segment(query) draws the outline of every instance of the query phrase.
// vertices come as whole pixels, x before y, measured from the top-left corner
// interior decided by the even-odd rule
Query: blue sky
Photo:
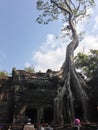
[[[66,48],[67,43],[63,43],[61,39],[56,39],[56,36],[59,35],[62,25],[63,24],[59,21],[54,22],[49,24],[50,25],[40,25],[35,21],[38,15],[38,12],[35,5],[36,0],[0,0],[0,70],[4,71],[4,70],[10,73],[11,73],[13,67],[17,67],[15,68],[19,70],[33,65],[36,71],[45,71],[49,68],[54,70],[58,70],[62,65],[63,62],[65,58],[65,54]],[[76,52],[81,50],[85,48],[85,50],[90,49],[88,48],[98,49],[98,13],[97,15],[98,2],[96,2],[96,8],[93,9],[95,10],[91,10],[92,14],[92,18],[91,18],[89,23],[87,25],[85,21],[80,26],[79,24],[77,29],[82,30],[87,28],[86,33],[86,37],[80,44],[80,45],[76,51]]]

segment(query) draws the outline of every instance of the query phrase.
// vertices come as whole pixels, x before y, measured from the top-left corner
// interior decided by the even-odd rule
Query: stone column
[[[37,111],[37,129],[39,129],[40,125],[40,110],[38,106]]]
[[[43,123],[44,123],[44,109],[41,105],[40,110],[40,122]]]

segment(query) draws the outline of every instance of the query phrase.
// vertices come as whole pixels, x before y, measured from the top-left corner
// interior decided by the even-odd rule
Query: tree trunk
[[[87,121],[87,109],[88,97],[86,93],[83,89],[85,83],[78,73],[76,72],[74,64],[74,51],[77,47],[79,43],[78,35],[77,35],[74,23],[72,17],[72,16],[69,12],[69,25],[71,29],[72,33],[72,40],[67,47],[66,54],[66,58],[64,63],[62,67],[60,72],[62,75],[62,79],[64,83],[64,84],[59,93],[59,97],[57,94],[56,100],[57,106],[56,104],[57,110],[56,108],[57,114],[59,119],[57,119],[61,124],[66,123],[70,123],[74,122],[75,116],[75,110],[74,103],[74,99],[79,101],[82,107],[81,110],[82,108],[83,115],[82,119],[83,121]],[[75,94],[75,98],[74,96]],[[67,110],[64,110],[65,109]]]

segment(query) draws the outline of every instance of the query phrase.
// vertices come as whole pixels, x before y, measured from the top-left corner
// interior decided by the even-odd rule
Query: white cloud
[[[97,51],[98,47],[98,35],[92,36],[94,35],[86,35],[84,39],[80,44],[76,50],[75,54],[76,53],[80,51],[83,51],[83,49],[85,53],[89,53],[87,52],[91,49],[96,49]]]
[[[54,35],[50,34],[48,34],[47,37],[46,41],[43,45],[42,47],[41,45],[41,50],[46,51],[48,50],[46,49],[50,49],[47,47],[51,47],[51,49],[55,47],[56,46],[55,41],[56,40]]]
[[[62,45],[64,44],[58,45],[57,41],[58,42],[55,38],[54,40],[54,36],[52,37],[51,38],[51,40],[50,39],[50,37],[47,36],[47,39],[43,46],[41,46],[40,50],[36,52],[33,56],[33,61],[36,62],[36,66],[34,67],[36,71],[40,71],[39,70],[43,72],[46,72],[47,69],[58,70],[60,69],[65,59],[66,48],[66,44]],[[75,54],[80,51],[83,51],[83,48],[86,53],[87,51],[88,53],[89,49],[98,49],[98,36],[86,35],[83,41],[81,42],[80,43],[78,47],[75,52]],[[51,50],[52,43],[53,43],[56,48],[54,49],[52,48]],[[48,39],[48,37],[50,41],[51,41],[52,41],[51,43],[47,44],[49,42]],[[46,50],[42,51],[44,50],[41,48],[46,48]]]
[[[32,65],[28,62],[26,62],[25,65],[26,68],[30,67]]]
[[[57,70],[61,67],[63,60],[65,56],[65,49],[64,44],[63,44],[58,40],[53,36],[55,35],[50,34],[46,36],[48,37],[47,38],[45,43],[41,46],[39,51],[36,52],[33,56],[33,61],[36,62],[35,70],[37,71],[41,70],[42,71],[46,71],[48,69]]]
[[[97,17],[96,15],[95,20],[94,30],[97,30],[98,28],[98,15]]]
[[[90,17],[85,17],[85,18],[78,22],[78,25],[77,23],[76,28],[78,33],[83,32],[88,32],[90,30],[86,30],[86,27],[88,27],[88,23],[90,22]],[[93,13],[93,12],[92,11],[92,13]]]

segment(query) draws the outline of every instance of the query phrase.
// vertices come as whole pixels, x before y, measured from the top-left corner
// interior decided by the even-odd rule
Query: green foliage
[[[48,24],[49,22],[53,22],[55,20],[62,20],[62,21],[64,24],[64,25],[61,30],[62,34],[62,38],[64,38],[68,36],[71,39],[72,38],[70,34],[70,30],[73,29],[67,25],[68,24],[69,20],[69,14],[73,15],[72,16],[72,18],[75,24],[76,24],[80,21],[85,17],[89,16],[91,15],[86,12],[88,12],[87,10],[95,5],[95,4],[94,0],[37,0],[36,5],[37,10],[40,11],[39,15],[36,20],[39,24]],[[79,40],[82,40],[83,38],[83,36],[84,32],[80,32],[79,36]],[[64,23],[68,23],[66,24]]]
[[[41,12],[38,17],[37,20],[37,21],[39,24],[44,23],[42,24],[47,24],[51,21],[60,19],[61,18],[64,22],[68,20],[68,12],[65,10],[68,9],[67,5],[68,5],[72,12],[73,17],[78,23],[78,20],[80,20],[84,17],[90,14],[86,14],[87,9],[95,5],[94,0],[73,0],[75,1],[71,0],[37,0],[36,4],[37,10],[39,10]]]
[[[89,54],[85,54],[81,52],[79,52],[75,58],[75,67],[80,70],[81,70],[84,75],[88,78],[92,78],[98,70],[98,50],[95,50],[91,49]]]
[[[25,71],[31,73],[35,73],[34,67],[32,66],[30,67],[28,67],[24,68]]]
[[[51,21],[59,19],[58,18],[58,13],[59,15],[58,8],[57,7],[53,5],[53,7],[49,1],[45,2],[41,1],[43,0],[38,0],[37,3],[37,9],[40,11],[42,11],[42,15],[41,13],[38,18],[36,20],[39,24],[44,23],[42,24],[47,24]],[[52,12],[53,12],[53,13],[52,14]]]
[[[4,71],[0,71],[0,77],[5,77],[9,75],[8,72]]]

